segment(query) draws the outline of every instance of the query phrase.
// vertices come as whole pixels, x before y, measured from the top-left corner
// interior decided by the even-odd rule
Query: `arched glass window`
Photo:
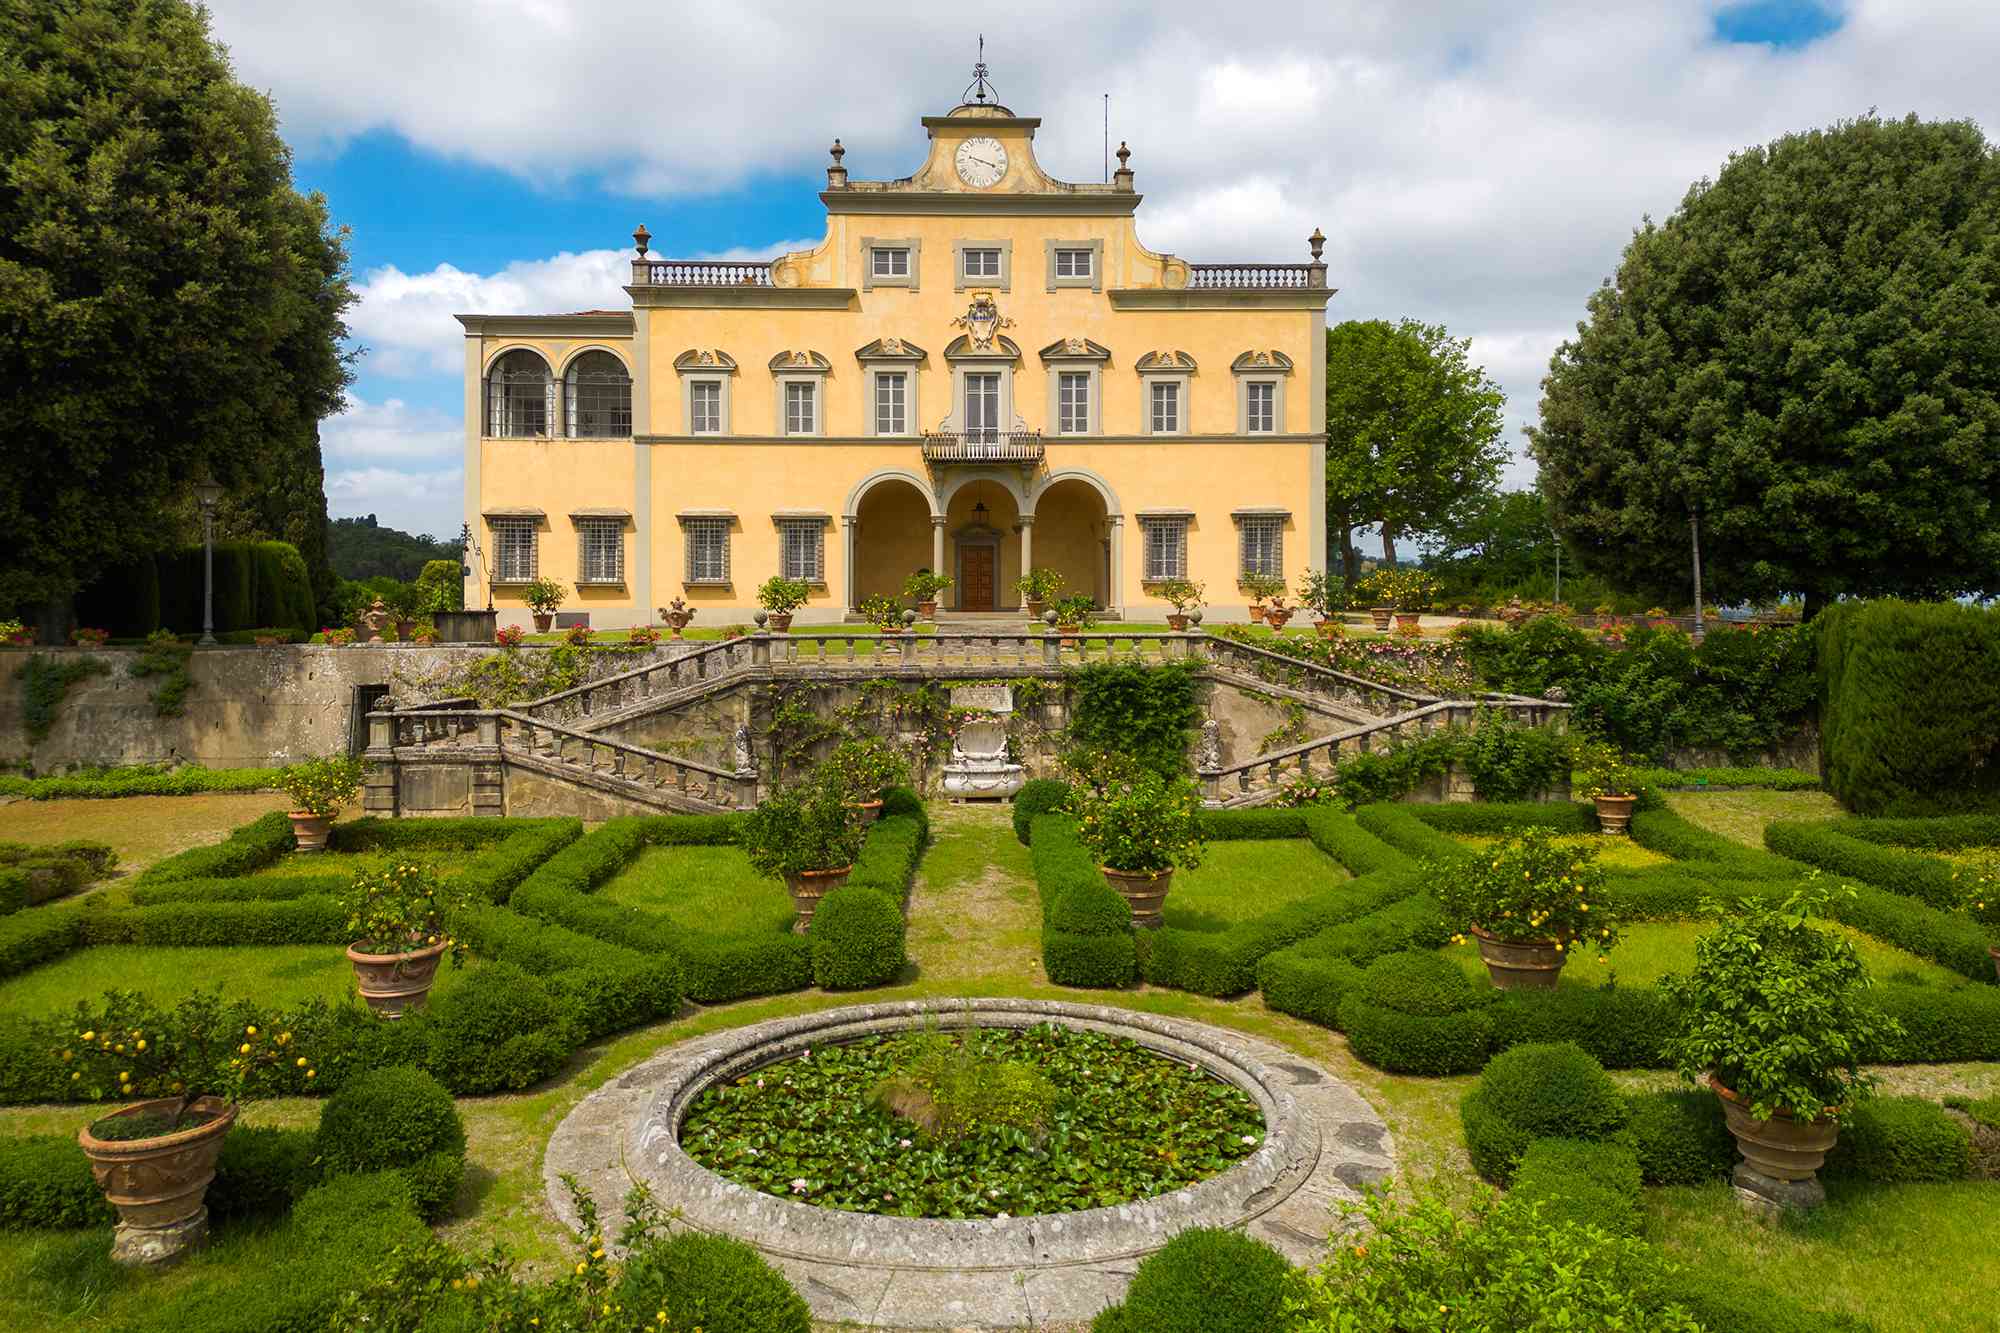
[[[571,363],[566,373],[567,433],[572,438],[629,437],[632,433],[631,379],[623,363],[617,356],[605,351],[584,352]]]
[[[518,348],[499,357],[488,373],[486,384],[487,435],[496,438],[534,438],[550,436],[556,419],[555,382],[547,364],[536,352]]]

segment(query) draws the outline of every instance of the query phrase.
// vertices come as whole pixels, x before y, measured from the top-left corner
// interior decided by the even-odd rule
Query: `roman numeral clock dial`
[[[993,137],[981,136],[962,141],[954,154],[954,165],[959,179],[967,185],[976,188],[987,188],[997,183],[1005,175],[1008,159],[1004,146]]]

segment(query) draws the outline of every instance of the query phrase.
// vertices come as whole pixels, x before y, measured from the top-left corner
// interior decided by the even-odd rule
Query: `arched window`
[[[501,356],[489,370],[486,382],[487,436],[495,438],[533,438],[550,436],[556,419],[555,382],[547,364],[536,352],[518,348]]]
[[[589,350],[572,361],[566,373],[567,433],[572,438],[629,437],[632,433],[631,379],[622,361],[610,352]]]

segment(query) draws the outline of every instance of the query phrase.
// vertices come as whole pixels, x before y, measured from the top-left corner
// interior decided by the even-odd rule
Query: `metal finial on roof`
[[[1131,152],[1126,142],[1121,140],[1121,144],[1115,155],[1120,162],[1120,170],[1128,170],[1128,163]]]
[[[1317,261],[1321,260],[1325,238],[1321,230],[1317,227],[1308,239],[1313,259]]]
[[[840,165],[844,157],[845,150],[839,138],[835,138],[829,152],[836,166]]]
[[[974,66],[975,79],[961,95],[962,102],[969,101],[985,104],[990,98],[997,101],[997,93],[992,87],[988,79],[988,68],[984,58],[984,41],[982,32],[979,37],[979,57]]]
[[[643,223],[634,230],[633,237],[638,255],[643,259],[648,252],[651,235]]]

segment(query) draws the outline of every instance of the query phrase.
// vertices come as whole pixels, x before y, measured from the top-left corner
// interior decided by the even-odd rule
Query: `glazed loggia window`
[[[567,417],[567,433],[570,438],[623,438],[632,435],[632,382],[623,362],[610,352],[590,351],[576,358],[566,372],[564,389]]]

